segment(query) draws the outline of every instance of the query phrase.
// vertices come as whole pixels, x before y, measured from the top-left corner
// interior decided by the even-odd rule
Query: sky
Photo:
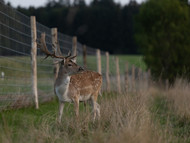
[[[13,7],[16,7],[20,5],[22,7],[26,7],[33,6],[37,7],[42,6],[48,1],[46,0],[3,0],[7,3],[8,2],[10,2]],[[123,5],[127,4],[130,0],[114,0],[114,1]],[[135,0],[139,3],[140,3],[144,1],[146,0]],[[87,4],[91,2],[91,0],[85,0]]]

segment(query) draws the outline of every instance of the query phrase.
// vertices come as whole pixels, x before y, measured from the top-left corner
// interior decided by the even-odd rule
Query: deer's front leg
[[[78,119],[79,113],[79,98],[76,97],[74,100],[74,108],[76,116]]]
[[[63,112],[64,106],[64,102],[60,101],[59,104],[59,113],[58,122],[61,123],[61,120]]]

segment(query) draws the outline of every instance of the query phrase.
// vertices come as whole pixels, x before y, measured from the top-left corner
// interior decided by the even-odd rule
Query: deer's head
[[[59,53],[59,55],[56,55],[56,52],[50,53],[48,49],[47,48],[45,40],[45,33],[42,33],[41,35],[40,42],[38,47],[40,48],[42,52],[46,54],[46,55],[45,59],[49,57],[49,56],[53,58],[56,58],[57,59],[55,63],[56,64],[60,64],[60,71],[58,72],[64,73],[70,75],[72,75],[80,72],[84,70],[84,69],[76,64],[73,60],[76,56],[75,54],[75,56],[71,56],[71,55],[70,51],[67,56],[62,56],[61,52],[60,51],[61,50],[56,50],[60,52]]]
[[[73,60],[76,56],[71,57],[65,58],[60,62],[60,72],[70,75],[72,75],[80,72],[84,70],[84,69],[76,64]]]

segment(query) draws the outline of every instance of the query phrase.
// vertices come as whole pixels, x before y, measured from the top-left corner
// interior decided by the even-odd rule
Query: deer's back
[[[98,73],[93,71],[84,71],[82,72],[71,76],[70,82],[70,86],[73,87],[79,91],[81,95],[89,94],[99,92],[100,89],[102,84],[102,78],[101,74]]]

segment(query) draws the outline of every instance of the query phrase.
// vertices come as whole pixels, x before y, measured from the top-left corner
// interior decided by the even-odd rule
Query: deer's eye
[[[70,64],[68,64],[68,66],[73,66]]]

